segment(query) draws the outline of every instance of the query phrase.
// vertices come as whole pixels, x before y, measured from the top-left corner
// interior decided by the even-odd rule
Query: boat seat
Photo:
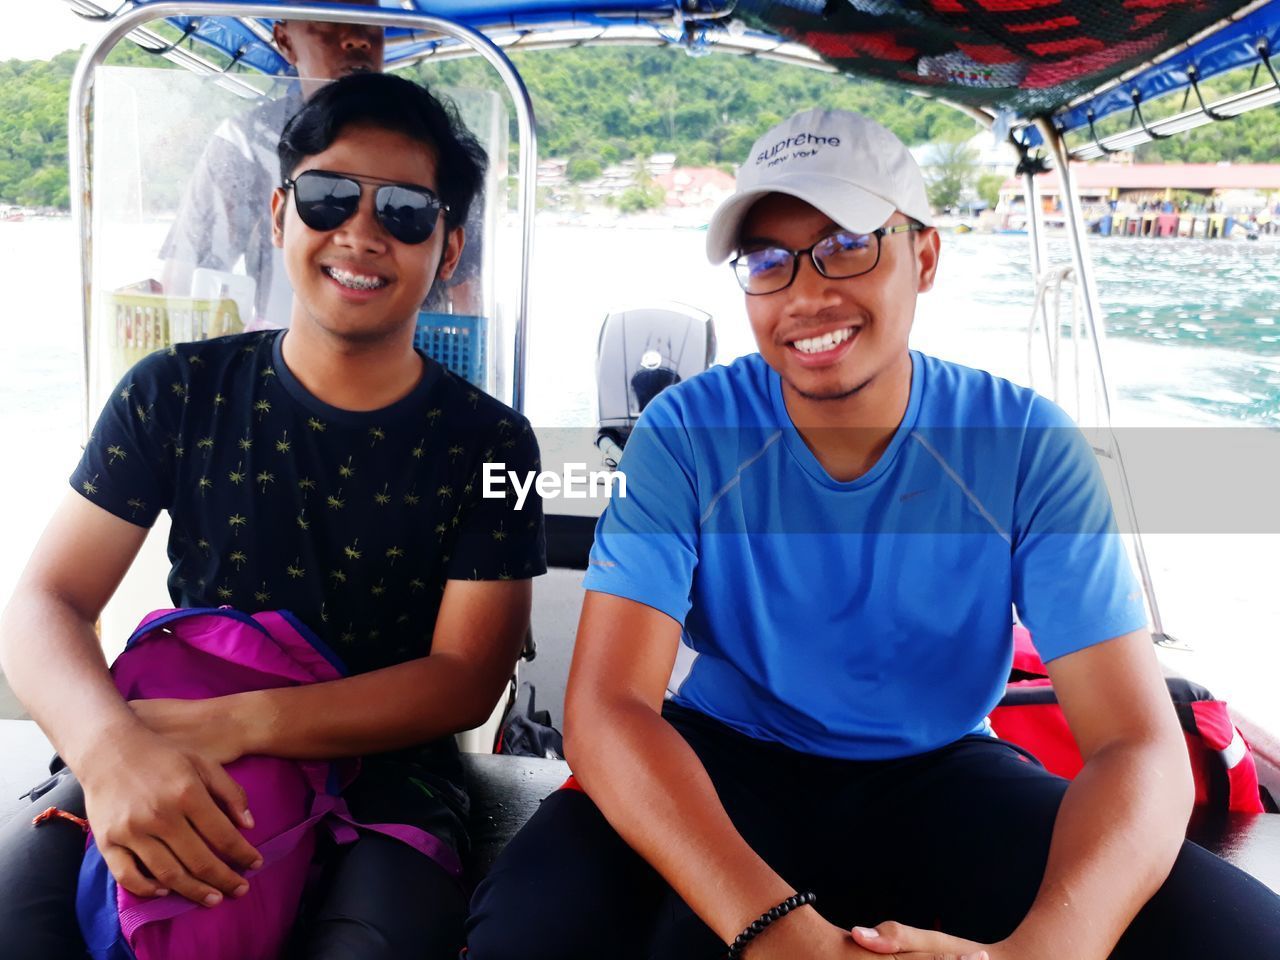
[[[562,761],[494,755],[463,754],[464,766],[471,786],[473,848],[465,866],[473,882],[483,876],[507,842],[534,813],[542,799],[562,784],[569,771]],[[1225,816],[1207,816],[1198,810],[1187,833],[1191,838],[1280,893],[1280,814],[1232,814]],[[0,720],[0,757],[5,758],[0,773],[0,826],[16,814],[30,811],[30,804],[17,798],[46,776],[52,747],[32,721]]]
[[[547,513],[545,517],[547,562],[549,567],[582,570],[587,569],[589,556],[594,540],[597,517]]]

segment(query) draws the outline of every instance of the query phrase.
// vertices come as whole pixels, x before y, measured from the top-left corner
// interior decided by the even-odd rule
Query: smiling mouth
[[[333,266],[322,266],[322,271],[331,279],[340,285],[348,289],[360,291],[369,291],[383,288],[389,284],[388,280],[380,276],[357,273]]]
[[[791,340],[788,345],[803,354],[811,355],[823,353],[832,350],[856,336],[861,327],[848,327],[829,332],[820,336]]]

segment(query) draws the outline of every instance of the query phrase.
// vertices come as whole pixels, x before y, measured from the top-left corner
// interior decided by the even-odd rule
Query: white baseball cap
[[[797,114],[759,137],[737,175],[736,192],[719,206],[710,220],[706,248],[711,263],[721,263],[736,250],[741,223],[754,203],[767,194],[784,193],[805,201],[848,230],[867,233],[883,225],[896,210],[930,227],[933,221],[921,170],[903,143],[886,128],[861,115],[846,111],[814,108]]]

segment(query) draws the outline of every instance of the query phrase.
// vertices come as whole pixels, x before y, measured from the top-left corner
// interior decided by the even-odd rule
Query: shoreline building
[[[1147,236],[1228,236],[1238,223],[1251,233],[1280,231],[1280,164],[1177,163],[1157,164],[1107,162],[1071,164],[1085,218],[1095,233]],[[1025,229],[1026,211],[1022,178],[1010,178],[1002,187],[997,212],[1005,229]],[[1037,175],[1036,183],[1046,224],[1050,227],[1064,223],[1060,203],[1061,183],[1057,170]]]

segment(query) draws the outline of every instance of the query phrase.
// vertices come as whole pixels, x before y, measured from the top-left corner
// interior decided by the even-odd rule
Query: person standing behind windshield
[[[256,280],[254,316],[241,318],[248,330],[285,326],[288,322],[292,293],[279,251],[272,244],[269,212],[272,190],[279,182],[279,163],[275,151],[285,124],[315,92],[331,80],[359,72],[383,71],[384,34],[382,27],[331,22],[277,20],[272,35],[281,54],[295,70],[298,78],[280,98],[265,101],[245,114],[222,122],[203,152],[188,182],[178,215],[158,255],[166,261],[163,282],[166,295],[189,296],[193,270],[202,267],[230,273],[243,257],[245,274]],[[334,0],[353,6],[377,7],[377,0]]]

